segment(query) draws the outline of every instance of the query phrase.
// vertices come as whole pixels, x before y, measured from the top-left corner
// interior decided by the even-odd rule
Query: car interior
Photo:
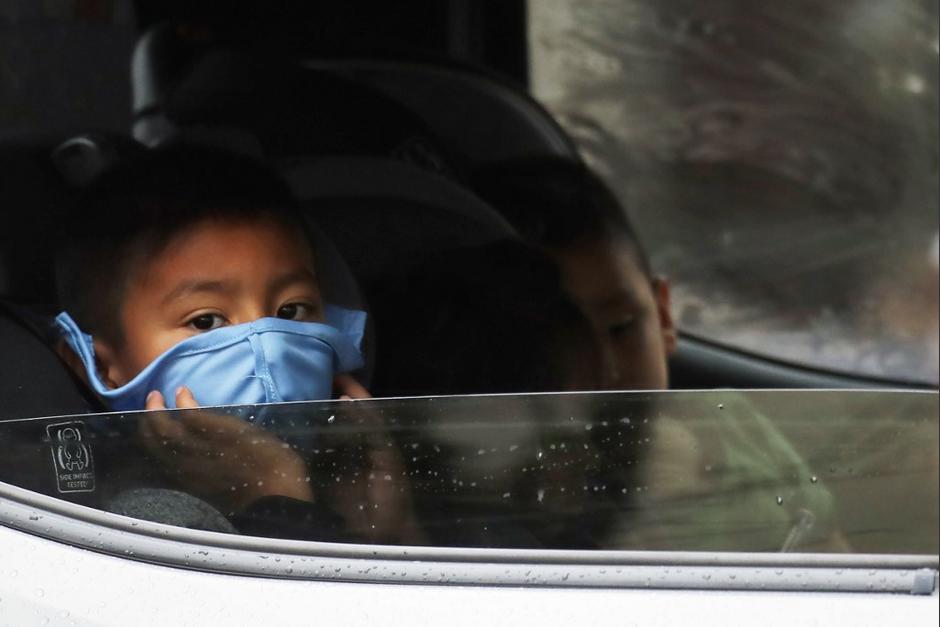
[[[369,300],[363,286],[382,282],[382,273],[439,251],[515,236],[507,222],[466,186],[467,174],[489,164],[520,157],[581,158],[572,139],[528,92],[524,2],[418,2],[406,10],[353,3],[343,9],[317,4],[280,11],[245,3],[217,11],[207,3],[135,2],[137,42],[127,63],[132,123],[126,134],[78,128],[63,132],[38,129],[5,132],[1,144],[3,203],[16,228],[4,228],[2,246],[3,339],[17,359],[3,364],[4,417],[74,413],[87,408],[87,395],[63,369],[28,313],[54,310],[50,255],[39,243],[68,205],[73,190],[123,154],[183,138],[257,156],[278,168],[303,204],[317,207],[316,224],[328,294],[339,303],[365,306]],[[899,387],[904,384],[798,366],[683,334],[670,366],[673,388]],[[370,336],[369,370],[377,356]]]
[[[377,397],[390,396],[377,373],[398,366],[387,335],[401,319],[389,314],[388,304],[404,306],[446,297],[447,277],[411,282],[407,270],[459,257],[463,250],[493,250],[489,271],[513,291],[513,268],[499,268],[500,243],[523,241],[518,229],[474,187],[476,173],[516,160],[547,160],[592,166],[572,132],[533,93],[525,0],[420,0],[401,6],[370,3],[226,3],[132,0],[132,14],[122,18],[133,41],[120,61],[122,105],[121,130],[71,118],[61,125],[4,129],[0,135],[0,201],[6,226],[0,230],[0,344],[7,359],[0,360],[0,421],[98,413],[104,405],[61,358],[49,322],[57,312],[52,235],[65,215],[75,210],[82,189],[126,157],[180,143],[214,148],[260,160],[282,176],[296,198],[316,249],[318,273],[327,302],[368,313],[363,350],[365,363],[355,377]],[[906,378],[835,370],[734,346],[688,331],[679,321],[677,348],[668,363],[670,388],[683,390],[834,389],[933,391],[937,386]],[[104,506],[95,495],[71,493],[60,498],[142,518],[177,523],[137,511],[156,498],[176,499],[166,510],[204,520],[205,503],[185,501],[190,495],[115,490]],[[23,478],[19,486],[53,494],[44,442],[3,461]],[[105,448],[98,467],[117,476],[123,472],[121,450]],[[446,396],[450,391],[418,386],[415,396]],[[229,531],[230,523],[221,516],[203,529]],[[544,389],[486,389],[467,393],[532,392]],[[448,519],[437,532],[445,543],[451,532]],[[629,206],[632,217],[656,207]],[[561,414],[552,417],[560,431],[568,426]],[[464,343],[475,342],[469,323]],[[144,469],[145,484],[159,485]],[[134,488],[134,477],[127,476],[121,484]]]

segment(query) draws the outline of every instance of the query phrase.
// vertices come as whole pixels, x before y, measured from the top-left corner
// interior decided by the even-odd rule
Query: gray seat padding
[[[466,68],[397,61],[369,60],[319,60],[308,63],[308,67],[332,71],[372,87],[414,113],[447,148],[460,155],[468,168],[475,169],[490,164],[522,158],[546,157],[579,159],[575,144],[548,112],[524,91],[493,76]]]
[[[312,157],[308,159],[294,159],[284,163],[281,171],[314,220],[328,232],[361,281],[373,282],[391,268],[409,265],[440,250],[485,243],[514,235],[513,229],[499,214],[471,193],[441,177],[414,166],[385,159],[365,157]]]
[[[36,330],[32,329],[11,312],[0,306],[0,341],[4,348],[4,358],[0,360],[0,421],[31,417],[82,414],[96,409],[94,402],[84,391],[83,386],[71,376],[65,365]]]

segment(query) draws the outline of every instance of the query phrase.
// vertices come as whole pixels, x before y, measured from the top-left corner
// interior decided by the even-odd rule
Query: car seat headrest
[[[103,172],[134,151],[141,150],[142,146],[129,137],[119,136],[112,133],[86,132],[67,139],[57,146],[51,153],[51,160],[59,173],[68,184],[76,188],[80,188],[87,185]]]
[[[306,67],[335,72],[370,86],[414,113],[447,148],[461,155],[469,168],[478,168],[488,164],[522,158],[552,157],[579,160],[575,144],[544,107],[521,89],[500,78],[470,68],[397,61],[356,59],[352,60],[319,60],[306,63]]]
[[[180,135],[258,154],[273,159],[312,154],[393,156],[420,138],[425,147],[434,143],[424,123],[405,107],[368,86],[333,73],[306,68],[288,59],[254,56],[226,47],[192,42],[165,25],[149,31],[137,44],[132,65],[135,137],[149,145],[158,145]],[[450,157],[437,161],[452,163]]]
[[[330,236],[360,279],[366,282],[374,281],[391,268],[410,264],[436,251],[515,237],[513,229],[502,216],[470,192],[446,179],[409,164],[386,159],[367,157],[312,157],[308,159],[293,159],[282,164],[281,171],[296,196],[314,219]]]

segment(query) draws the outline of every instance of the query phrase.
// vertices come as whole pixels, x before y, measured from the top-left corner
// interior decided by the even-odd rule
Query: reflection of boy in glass
[[[628,549],[789,550],[798,545],[843,549],[842,537],[832,530],[832,502],[830,493],[815,481],[806,463],[774,425],[738,394],[727,394],[721,409],[690,418],[656,416],[642,482],[635,487],[648,502],[638,517],[626,516],[610,542]],[[668,387],[668,359],[677,347],[677,331],[671,314],[669,282],[652,274],[647,256],[619,201],[598,176],[581,164],[563,160],[545,159],[502,164],[479,174],[474,189],[504,215],[528,241],[543,249],[559,264],[567,291],[590,320],[596,345],[602,349],[604,374],[598,385],[611,389],[634,390],[662,390]],[[734,522],[763,521],[732,532]],[[789,487],[784,500],[779,487]]]
[[[595,176],[582,166],[563,161],[547,160],[507,164],[480,176],[476,191],[503,213],[528,241],[545,250],[561,267],[566,289],[590,320],[596,342],[603,352],[605,370],[604,385],[612,389],[665,389],[668,385],[667,359],[676,349],[676,331],[670,307],[670,291],[668,280],[653,275],[647,256],[633,228],[612,192]]]

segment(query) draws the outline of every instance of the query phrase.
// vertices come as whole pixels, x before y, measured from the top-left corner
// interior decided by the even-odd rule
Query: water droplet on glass
[[[331,424],[335,422],[335,415],[331,415],[327,420],[328,423]]]
[[[781,496],[777,496],[776,499],[776,504],[778,505],[782,505],[783,503],[783,497]]]
[[[818,480],[817,476],[813,475],[810,479],[811,483],[815,484],[816,482],[817,484]]]
[[[717,406],[719,410],[723,410],[724,408],[724,404],[720,403],[719,402],[718,406]]]

